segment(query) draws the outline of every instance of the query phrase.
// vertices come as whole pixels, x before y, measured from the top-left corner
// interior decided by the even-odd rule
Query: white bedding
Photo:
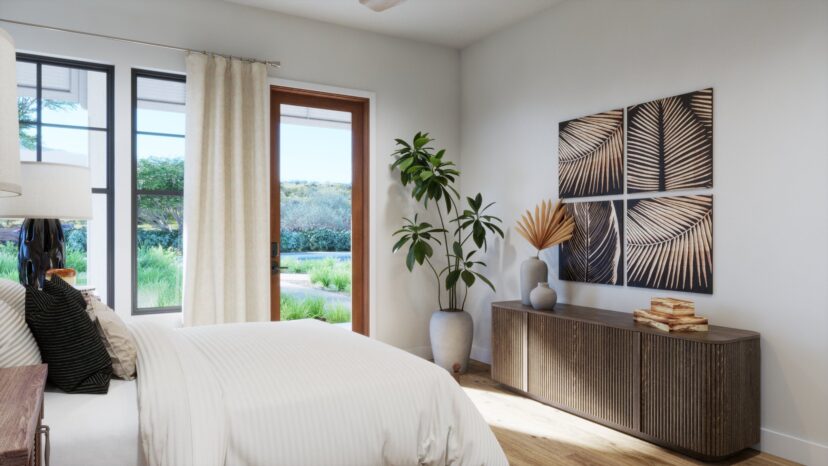
[[[139,346],[138,391],[142,445],[149,465],[201,466],[222,465],[443,465],[496,465],[508,463],[495,437],[468,397],[445,370],[406,352],[322,322],[309,320],[278,323],[229,324],[173,330],[144,322],[131,326]]]
[[[144,464],[141,456],[136,395],[136,382],[112,379],[107,395],[69,394],[49,387],[44,395],[44,423],[50,427],[51,454],[51,466],[135,466]]]

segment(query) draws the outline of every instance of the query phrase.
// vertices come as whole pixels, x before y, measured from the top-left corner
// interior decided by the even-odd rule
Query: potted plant
[[[417,133],[410,143],[397,138],[397,150],[391,155],[396,159],[391,168],[398,171],[403,186],[412,185],[411,196],[426,209],[433,212],[439,224],[420,221],[418,213],[412,219],[404,218],[404,225],[393,235],[398,238],[393,247],[394,252],[406,249],[406,267],[411,271],[417,266],[424,266],[432,273],[435,281],[438,310],[433,313],[430,322],[430,340],[435,363],[451,372],[462,373],[466,371],[473,337],[473,320],[464,308],[469,289],[480,281],[494,290],[494,284],[481,273],[487,264],[474,258],[480,249],[487,250],[487,238],[490,234],[503,237],[503,232],[499,226],[500,219],[486,213],[494,203],[484,205],[481,193],[466,198],[466,207],[461,209],[459,193],[454,185],[460,173],[452,162],[444,160],[445,150],[436,151],[428,145],[433,141],[427,133]]]

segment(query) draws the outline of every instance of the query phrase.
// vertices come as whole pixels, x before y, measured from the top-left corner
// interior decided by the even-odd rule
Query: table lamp
[[[19,233],[18,265],[19,277],[21,284],[42,286],[47,269],[65,268],[65,255],[64,236],[60,220],[77,220],[92,219],[92,200],[89,168],[79,166],[40,162],[21,162],[22,195],[18,197],[0,198],[0,218],[25,218]]]
[[[9,34],[0,28],[0,197],[17,196],[21,195],[21,179],[19,145],[19,129],[17,109],[16,59],[14,42]]]

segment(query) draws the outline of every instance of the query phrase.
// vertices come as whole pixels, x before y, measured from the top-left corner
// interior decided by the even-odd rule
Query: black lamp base
[[[53,268],[65,268],[65,240],[61,222],[57,219],[25,219],[20,229],[19,236],[18,270],[20,283],[24,285],[35,285],[41,288],[44,282],[46,271]]]

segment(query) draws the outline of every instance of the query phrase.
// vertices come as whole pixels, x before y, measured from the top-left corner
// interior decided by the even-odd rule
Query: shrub
[[[328,322],[333,323],[342,323],[351,321],[351,313],[349,308],[345,305],[341,303],[333,303],[327,308],[325,316]]]
[[[311,283],[317,284],[325,288],[330,287],[333,282],[333,269],[326,267],[318,267],[311,270],[310,275],[310,279]]]
[[[65,243],[65,247],[67,251],[71,249],[85,254],[87,250],[87,227],[75,228],[70,224],[63,224]]]
[[[18,269],[18,248],[16,242],[0,242],[0,278],[17,282],[19,280]]]
[[[87,272],[87,257],[86,252],[72,248],[66,247],[65,250],[66,255],[65,260],[65,264],[67,268],[72,268],[76,270],[78,274],[85,273]]]
[[[281,252],[303,252],[309,250],[308,236],[304,232],[285,230],[280,231],[281,243]]]
[[[156,246],[154,247],[139,247],[137,252],[138,266],[138,293],[139,307],[159,307],[176,306],[181,304],[182,282],[182,259],[180,253],[174,249]]]
[[[350,321],[351,315],[349,308],[345,304],[326,302],[322,297],[312,297],[300,298],[290,295],[282,295],[280,298],[280,312],[282,320],[292,320],[324,317],[329,323],[341,323]]]
[[[346,230],[350,228],[351,218],[351,184],[307,182],[285,182],[280,184],[281,200],[281,223],[297,231],[305,231],[323,228],[334,230]]]
[[[178,249],[179,251],[182,247],[182,236],[178,230],[168,231],[138,229],[137,234],[137,243],[139,248],[144,247],[150,247],[159,246],[165,248]]]
[[[337,291],[350,291],[351,287],[351,275],[350,270],[347,271],[339,269],[334,269],[332,275],[332,285],[335,287]]]
[[[315,251],[319,252],[336,251],[350,251],[351,245],[351,234],[350,230],[334,230],[326,228],[317,228],[308,230],[296,230],[284,229],[280,231],[281,241],[281,251],[286,252],[304,252]]]

